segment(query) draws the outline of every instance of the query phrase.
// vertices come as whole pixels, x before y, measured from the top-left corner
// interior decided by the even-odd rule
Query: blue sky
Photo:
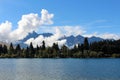
[[[11,22],[13,26],[12,28],[13,30],[17,28],[17,24],[19,20],[20,20],[22,15],[31,13],[35,13],[40,14],[40,13],[42,9],[46,9],[49,13],[53,13],[54,15],[54,19],[53,17],[54,24],[50,25],[51,27],[54,26],[80,26],[85,30],[87,35],[96,33],[103,34],[105,33],[110,34],[108,33],[113,34],[120,35],[120,14],[120,0],[11,0],[0,0],[0,23],[2,23],[6,21],[6,20]]]

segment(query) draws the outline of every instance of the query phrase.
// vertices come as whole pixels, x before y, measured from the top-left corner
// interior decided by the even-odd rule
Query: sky
[[[120,0],[11,0],[0,0],[0,38],[2,38],[4,40],[9,40],[13,41],[16,39],[21,39],[27,35],[28,33],[33,31],[34,30],[39,33],[47,32],[51,32],[55,34],[56,34],[56,28],[58,29],[67,36],[72,35],[76,36],[77,35],[82,35],[88,37],[95,36],[103,38],[107,38],[120,39],[120,14],[120,4],[119,6]]]

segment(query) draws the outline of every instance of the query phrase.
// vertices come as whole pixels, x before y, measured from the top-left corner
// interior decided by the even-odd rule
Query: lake
[[[66,59],[0,59],[0,80],[120,80],[120,59],[75,59],[70,58]]]

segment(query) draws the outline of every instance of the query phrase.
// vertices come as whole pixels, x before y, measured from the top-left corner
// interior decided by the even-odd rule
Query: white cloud
[[[0,26],[0,39],[3,41],[7,41],[9,39],[9,35],[11,31],[12,25],[13,24],[7,21],[5,23],[1,23]]]
[[[63,29],[63,33],[64,32],[66,36],[74,35],[75,36],[84,34],[86,31],[80,26],[63,26],[59,28]]]
[[[59,46],[61,46],[66,43],[66,42],[65,38],[64,40],[59,40],[63,35],[58,27],[57,29],[56,27],[55,34],[52,36],[48,37],[44,37],[41,35],[34,39],[35,38],[32,38],[26,41],[25,43],[29,45],[32,41],[34,47],[36,47],[36,45],[42,46],[40,45],[42,45],[42,41],[45,41],[47,47],[48,46],[52,46],[54,42],[55,43],[58,43]]]
[[[85,29],[80,26],[46,26],[48,27],[42,27],[39,29],[43,31],[41,32],[48,32],[53,33],[57,27],[59,27],[59,28],[64,35],[68,36],[72,35],[77,36],[78,35],[82,35],[87,31],[83,30]]]
[[[120,39],[120,36],[116,35],[118,34],[106,33],[101,34],[96,32],[92,34],[84,34],[83,36],[87,37],[91,37],[94,36],[99,37],[105,39],[113,39],[117,40]]]
[[[120,36],[116,35],[118,34],[107,33],[103,33],[105,34],[100,34],[99,37],[106,39],[113,39],[117,40],[120,39]]]
[[[23,38],[30,32],[35,31],[40,27],[43,25],[48,25],[53,24],[53,21],[51,19],[55,16],[53,14],[49,14],[47,10],[43,9],[42,9],[41,13],[41,17],[37,14],[32,13],[25,15],[23,15],[21,19],[18,23],[18,28],[12,32],[10,34],[11,39],[16,40],[22,39]]]
[[[97,34],[98,36],[98,32],[95,32],[91,34],[85,34],[82,36],[86,37],[90,37],[94,36],[98,37]]]
[[[53,21],[51,20],[54,16],[54,14],[49,14],[47,10],[43,9],[42,8],[41,15],[41,19],[40,23],[43,24],[50,25],[48,24],[53,24]]]

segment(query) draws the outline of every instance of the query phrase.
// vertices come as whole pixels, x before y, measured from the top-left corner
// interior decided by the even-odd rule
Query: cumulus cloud
[[[32,13],[28,14],[22,16],[21,20],[18,22],[18,25],[17,30],[16,28],[13,32],[12,29],[12,23],[7,21],[5,23],[1,23],[0,26],[0,37],[2,41],[6,41],[6,40],[11,42],[14,41],[19,40],[25,37],[29,32],[36,31],[40,27],[44,25],[49,25],[53,24],[52,18],[54,17],[54,14],[49,14],[47,10],[43,9],[42,8],[41,15],[40,17],[38,14],[36,14]]]
[[[42,9],[41,13],[41,17],[37,14],[32,13],[25,15],[23,15],[21,19],[18,23],[18,28],[12,32],[10,34],[11,39],[16,40],[18,40],[24,38],[29,32],[36,31],[40,26],[44,25],[48,25],[53,24],[53,23],[52,19],[54,15],[53,14],[49,14],[47,10],[43,9]]]
[[[9,35],[11,31],[12,27],[12,23],[8,21],[5,22],[0,24],[0,38],[3,42],[3,40],[9,42],[7,40],[9,39]]]
[[[43,9],[42,9],[41,13],[41,17],[40,24],[47,24],[45,25],[53,24],[53,21],[51,19],[53,18],[54,14],[49,14],[47,10]]]
[[[35,38],[32,38],[26,41],[25,43],[29,45],[32,41],[34,47],[36,47],[36,45],[42,46],[40,45],[42,45],[42,41],[45,41],[47,47],[48,46],[52,46],[54,42],[55,43],[58,43],[59,46],[61,46],[66,43],[66,42],[65,38],[64,40],[59,40],[63,35],[58,27],[57,29],[56,27],[55,34],[49,37],[44,37],[41,35],[34,39]]]

